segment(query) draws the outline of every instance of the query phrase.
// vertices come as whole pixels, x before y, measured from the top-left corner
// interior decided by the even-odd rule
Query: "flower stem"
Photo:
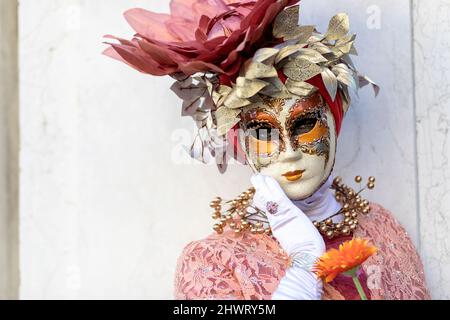
[[[357,275],[353,276],[352,277],[353,281],[356,287],[361,298],[361,300],[368,300],[363,288],[357,276]]]

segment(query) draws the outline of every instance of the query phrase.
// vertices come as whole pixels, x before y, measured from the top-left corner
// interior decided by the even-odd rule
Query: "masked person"
[[[314,26],[299,25],[299,0],[171,0],[171,15],[154,13],[141,9],[132,9],[124,15],[137,33],[131,41],[108,36],[119,41],[111,44],[105,53],[145,73],[157,76],[169,75],[177,80],[172,88],[183,101],[183,114],[190,116],[198,123],[199,134],[191,149],[193,158],[205,161],[205,150],[209,150],[223,172],[230,155],[248,165],[254,172],[251,188],[232,201],[225,203],[219,197],[211,203],[217,223],[214,227],[216,233],[206,239],[188,244],[179,259],[175,282],[176,299],[215,299],[282,300],[356,299],[360,297],[351,278],[339,274],[332,283],[323,283],[314,273],[314,264],[326,251],[354,238],[363,238],[371,241],[380,251],[365,262],[358,276],[369,299],[429,299],[421,261],[408,235],[387,210],[362,198],[361,192],[344,185],[340,178],[332,179],[338,137],[344,117],[350,106],[350,93],[370,83],[378,94],[379,89],[371,80],[357,71],[350,57],[356,50],[354,46],[355,36],[350,34],[347,14],[339,14],[332,18],[326,34],[319,33]],[[367,189],[375,188],[375,178],[369,177]],[[362,178],[357,176],[355,181],[361,184]]]

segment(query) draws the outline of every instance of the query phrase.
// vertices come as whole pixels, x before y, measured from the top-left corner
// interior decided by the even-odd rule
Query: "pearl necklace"
[[[240,236],[249,231],[252,235],[260,235],[265,234],[272,237],[272,232],[265,212],[251,205],[256,191],[253,187],[246,191],[240,194],[236,199],[229,201],[225,201],[219,197],[215,198],[209,206],[215,210],[211,218],[217,221],[213,229],[218,234],[222,234],[227,226],[234,232],[236,236]],[[370,177],[365,187],[356,192],[354,189],[342,183],[342,178],[338,177],[333,182],[332,188],[335,192],[336,200],[342,205],[342,209],[330,217],[322,221],[314,221],[313,223],[323,236],[332,239],[341,236],[351,236],[357,228],[359,224],[358,218],[362,215],[366,215],[370,213],[370,203],[361,197],[361,193],[367,189],[374,190],[376,178]],[[333,222],[333,218],[340,215],[344,217],[344,221],[337,223]],[[363,180],[361,176],[356,176],[355,182],[361,184]]]

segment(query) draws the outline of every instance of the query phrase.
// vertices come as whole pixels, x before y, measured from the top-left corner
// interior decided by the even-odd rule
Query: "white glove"
[[[322,297],[322,282],[317,278],[312,269],[316,260],[322,256],[325,251],[325,244],[323,238],[311,221],[300,209],[295,206],[285,193],[277,181],[273,178],[261,175],[257,175],[252,178],[252,183],[256,191],[253,205],[266,213],[274,236],[279,242],[281,246],[293,259],[293,266],[289,269],[272,298],[274,300],[320,300]]]

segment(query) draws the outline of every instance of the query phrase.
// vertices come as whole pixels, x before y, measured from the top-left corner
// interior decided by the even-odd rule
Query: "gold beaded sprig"
[[[236,236],[240,236],[245,232],[250,232],[255,235],[260,234],[272,235],[265,212],[262,211],[257,208],[252,206],[252,201],[255,193],[255,189],[251,188],[237,197],[236,199],[230,201],[224,202],[222,198],[218,197],[211,202],[210,206],[215,210],[212,217],[219,222],[214,225],[214,229],[218,234],[222,234],[227,226],[232,230],[233,230]]]
[[[375,187],[376,178],[370,177],[367,182],[366,186],[357,191],[342,183],[342,178],[338,177],[333,181],[332,189],[335,190],[336,200],[341,203],[342,209],[331,217],[324,221],[314,221],[314,225],[318,228],[322,235],[327,237],[329,240],[341,236],[350,236],[357,228],[359,224],[358,218],[362,215],[366,215],[370,213],[370,203],[361,197],[361,195],[366,189],[373,190]],[[344,218],[343,222],[335,223],[333,222],[333,218],[342,214]],[[361,184],[364,179],[360,176],[355,177],[355,182]]]
[[[235,199],[230,201],[225,201],[219,197],[215,198],[209,206],[215,210],[211,218],[218,221],[214,226],[214,231],[219,234],[223,233],[228,226],[234,232],[236,236],[240,236],[246,232],[250,232],[255,235],[265,234],[271,236],[272,232],[265,212],[257,208],[252,205],[253,199],[256,192],[254,188],[250,188]],[[346,185],[342,183],[342,178],[338,177],[333,182],[332,189],[335,190],[336,198],[342,205],[342,209],[334,215],[323,221],[313,221],[314,225],[318,228],[322,235],[330,239],[341,236],[348,236],[352,235],[359,225],[358,218],[361,214],[366,215],[370,213],[370,206],[369,202],[361,197],[361,193],[367,189],[371,190],[375,188],[376,179],[372,177],[369,178],[365,188],[361,188],[358,192]],[[339,223],[334,223],[333,218],[343,214],[344,220]],[[354,180],[358,183],[362,183],[362,176],[357,176]]]

